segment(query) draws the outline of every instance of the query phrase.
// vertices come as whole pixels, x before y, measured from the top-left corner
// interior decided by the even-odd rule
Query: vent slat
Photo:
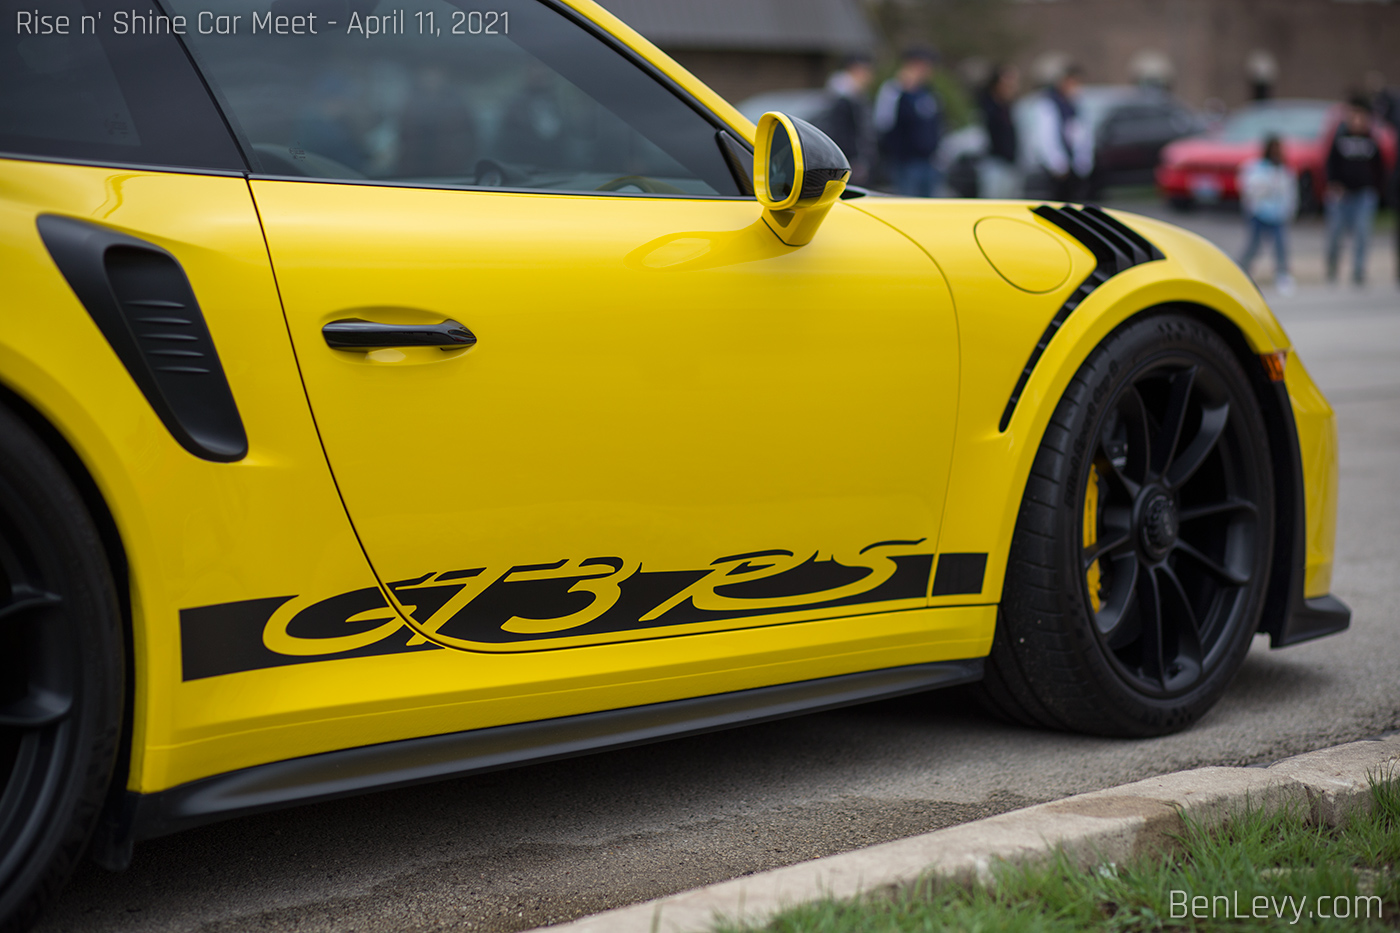
[[[1013,389],[999,424],[999,430],[1004,432],[1008,427],[1018,402],[1037,364],[1055,335],[1078,305],[1099,285],[1121,272],[1140,264],[1165,258],[1164,254],[1143,236],[1097,207],[1089,206],[1077,209],[1068,205],[1057,208],[1046,203],[1032,209],[1033,213],[1059,228],[1077,240],[1096,257],[1096,266],[1063,304],[1045,329],[1031,353],[1026,366]]]

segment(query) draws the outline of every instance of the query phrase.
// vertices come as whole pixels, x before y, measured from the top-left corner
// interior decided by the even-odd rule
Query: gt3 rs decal
[[[764,550],[724,556],[702,569],[644,570],[637,561],[605,556],[496,568],[482,567],[430,573],[388,585],[413,624],[408,626],[374,586],[315,601],[295,596],[263,598],[180,610],[184,681],[243,671],[314,661],[440,649],[444,645],[465,648],[516,644],[538,649],[562,646],[561,639],[627,633],[643,638],[650,630],[675,630],[723,620],[851,606],[854,614],[879,610],[877,604],[925,598],[935,555],[921,551],[924,540],[885,540],[848,553],[798,555],[789,550]]]
[[[331,659],[360,657],[419,650],[441,649],[404,625],[376,586],[345,593],[305,605],[293,595],[233,602],[180,610],[182,679],[186,681],[243,671]]]

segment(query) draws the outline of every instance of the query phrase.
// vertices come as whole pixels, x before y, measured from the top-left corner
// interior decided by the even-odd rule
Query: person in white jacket
[[[1029,151],[1035,166],[1044,171],[1050,180],[1052,200],[1069,202],[1083,200],[1094,163],[1094,143],[1092,131],[1079,112],[1078,99],[1083,74],[1079,66],[1070,64],[1055,84],[1045,90],[1034,103]]]
[[[1240,170],[1238,178],[1242,212],[1248,225],[1248,241],[1239,263],[1248,275],[1255,257],[1265,238],[1273,238],[1276,261],[1275,282],[1281,294],[1292,294],[1294,282],[1289,270],[1287,243],[1287,228],[1296,214],[1298,199],[1298,182],[1295,173],[1287,166],[1280,137],[1271,135],[1265,139],[1261,157],[1245,164]]]

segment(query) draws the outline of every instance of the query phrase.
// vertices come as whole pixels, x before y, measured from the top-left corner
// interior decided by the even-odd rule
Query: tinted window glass
[[[269,6],[256,0],[173,0],[173,8],[192,17],[203,11],[239,17],[237,33],[191,33],[186,39],[245,142],[250,160],[262,173],[322,178],[625,193],[739,194],[710,122],[600,39],[538,0],[382,0],[281,0]]]
[[[1104,124],[1104,134],[1106,141],[1122,144],[1140,143],[1169,138],[1172,134],[1168,113],[1162,108],[1147,106],[1128,106],[1114,112]]]
[[[223,122],[166,20],[147,2],[95,0],[0,0],[0,152],[86,160],[239,170],[246,168]]]
[[[1315,139],[1321,135],[1327,115],[1327,105],[1313,106],[1265,105],[1244,109],[1232,115],[1225,124],[1220,133],[1222,139],[1235,142],[1258,141],[1268,135],[1275,134],[1288,138],[1308,140]]]

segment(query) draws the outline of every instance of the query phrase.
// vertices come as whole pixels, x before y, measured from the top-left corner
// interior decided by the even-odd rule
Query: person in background
[[[348,77],[337,72],[326,72],[317,79],[305,109],[298,117],[295,130],[296,145],[308,152],[331,159],[357,172],[367,172],[372,155],[364,143],[365,127],[356,124],[361,112],[358,87]]]
[[[856,54],[846,58],[842,68],[831,75],[826,85],[829,102],[826,109],[817,121],[817,125],[840,147],[850,163],[852,171],[851,184],[863,185],[869,182],[876,155],[875,133],[867,98],[875,75],[870,55]]]
[[[1081,200],[1093,168],[1094,156],[1092,135],[1087,124],[1078,113],[1077,100],[1082,83],[1082,70],[1077,64],[1069,64],[1057,82],[1046,90],[1035,106],[1031,151],[1036,165],[1047,173],[1051,182],[1053,200],[1069,202]]]
[[[878,133],[881,155],[898,194],[906,196],[931,197],[938,189],[940,178],[932,159],[941,141],[943,129],[942,105],[929,86],[937,61],[937,54],[929,48],[916,47],[904,51],[897,73],[880,88],[875,104],[874,124]]]
[[[1372,70],[1366,74],[1366,86],[1371,95],[1372,109],[1376,119],[1384,125],[1388,125],[1400,139],[1400,91],[1388,87],[1384,74],[1377,70]],[[1393,166],[1389,185],[1390,203],[1400,216],[1400,158]],[[1396,221],[1394,238],[1396,251],[1396,263],[1397,281],[1400,281],[1400,221]]]
[[[1295,173],[1286,165],[1281,140],[1276,134],[1265,138],[1261,157],[1246,163],[1240,170],[1238,178],[1242,212],[1248,225],[1248,241],[1239,263],[1246,273],[1250,274],[1253,261],[1264,239],[1273,238],[1275,251],[1275,282],[1281,295],[1290,295],[1295,285],[1289,270],[1287,246],[1287,229],[1297,210],[1298,182]]]
[[[1353,280],[1356,285],[1365,284],[1365,268],[1370,234],[1380,195],[1386,181],[1380,145],[1373,130],[1370,101],[1358,95],[1349,101],[1345,115],[1334,136],[1326,162],[1327,280],[1336,282],[1343,236],[1349,230],[1354,241]]]
[[[978,101],[988,139],[988,154],[979,164],[979,193],[982,197],[1002,199],[1018,198],[1021,193],[1021,178],[1017,167],[1019,151],[1018,132],[1011,111],[1011,106],[1019,93],[1020,81],[1019,71],[1012,65],[997,65],[979,95]]]

